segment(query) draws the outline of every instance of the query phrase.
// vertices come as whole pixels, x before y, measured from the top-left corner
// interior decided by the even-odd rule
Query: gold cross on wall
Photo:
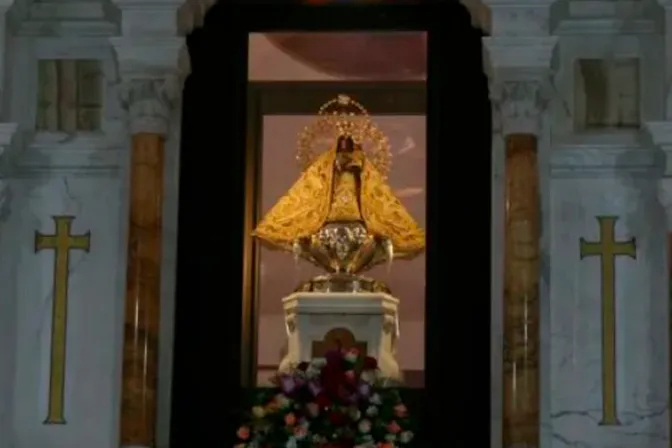
[[[83,250],[88,252],[90,248],[90,232],[80,235],[70,235],[73,216],[53,216],[56,232],[52,235],[46,235],[35,231],[35,252],[52,249],[55,253],[54,262],[53,293],[50,366],[48,412],[44,424],[66,424],[64,412],[66,343],[67,325],[69,264],[70,250]]]
[[[602,361],[602,420],[599,424],[606,425],[620,425],[617,414],[616,391],[616,341],[615,268],[616,257],[625,255],[636,260],[636,240],[632,238],[624,241],[617,241],[615,237],[615,224],[619,217],[611,216],[597,216],[601,235],[599,241],[591,242],[587,241],[583,238],[580,239],[580,258],[595,256],[600,257],[601,275],[601,289]]]

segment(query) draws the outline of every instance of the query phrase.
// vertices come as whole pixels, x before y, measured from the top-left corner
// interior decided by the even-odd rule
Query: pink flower
[[[401,427],[395,422],[397,421],[393,421],[387,425],[387,431],[392,434],[397,434],[401,429]]]
[[[356,378],[356,374],[354,370],[349,370],[345,372],[345,378],[350,382],[354,382]]]
[[[407,409],[405,405],[403,404],[397,404],[394,408],[393,410],[396,417],[403,418],[407,416]]]
[[[294,437],[298,439],[302,439],[306,437],[308,433],[307,428],[304,426],[297,426],[294,430]]]
[[[284,420],[286,426],[294,426],[296,423],[296,417],[293,413],[289,413],[285,415]]]
[[[242,440],[246,440],[248,439],[250,435],[250,431],[248,427],[246,426],[242,426],[238,429],[237,433],[237,437]]]

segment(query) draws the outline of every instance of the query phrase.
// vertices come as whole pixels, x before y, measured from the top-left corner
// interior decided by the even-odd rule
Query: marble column
[[[495,339],[493,343],[492,420],[493,435],[492,444],[494,448],[509,448],[521,446],[537,448],[542,445],[542,422],[548,416],[543,404],[543,391],[546,386],[543,328],[547,325],[542,302],[548,289],[542,286],[542,226],[545,218],[544,207],[548,200],[548,178],[543,167],[547,166],[548,127],[544,126],[545,110],[550,94],[549,83],[551,59],[558,37],[548,35],[549,30],[538,25],[547,22],[542,18],[549,15],[549,2],[542,0],[514,6],[499,0],[486,0],[493,14],[492,37],[483,38],[488,57],[492,100],[495,111],[496,134],[493,139],[495,186],[499,191],[493,192],[493,283],[492,327]]]
[[[572,446],[598,448],[669,448],[669,307],[666,274],[666,230],[664,212],[658,197],[659,180],[663,169],[664,155],[654,147],[640,144],[638,139],[623,137],[623,142],[606,145],[584,144],[559,145],[554,148],[551,167],[553,180],[551,262],[553,281],[551,295],[551,404],[552,448]]]
[[[540,344],[539,280],[540,276],[540,227],[541,209],[539,179],[537,135],[540,125],[541,103],[538,98],[541,93],[541,83],[535,80],[501,81],[499,104],[503,117],[503,131],[505,139],[504,200],[505,205],[504,230],[503,337],[503,408],[502,445],[506,447],[519,446],[538,447],[540,443],[540,364],[539,360]],[[526,117],[520,114],[521,107],[526,109]]]
[[[123,358],[122,394],[121,403],[121,445],[129,447],[155,447],[157,408],[157,376],[159,352],[159,332],[161,296],[162,225],[163,215],[162,211],[164,178],[164,140],[168,131],[171,100],[174,94],[166,80],[137,80],[124,84],[124,101],[129,113],[129,126],[131,135],[130,184],[130,197]]]
[[[504,144],[503,197],[503,217],[494,217],[494,222],[502,222],[503,239],[503,280],[500,293],[502,337],[501,406],[501,434],[498,446],[505,448],[521,447],[538,448],[541,444],[542,406],[541,314],[540,301],[542,198],[539,158],[539,148],[543,129],[543,115],[549,92],[550,59],[558,37],[543,35],[548,31],[541,29],[533,30],[517,28],[515,34],[525,33],[520,37],[493,37],[484,39],[491,61],[491,96],[498,112]],[[547,13],[547,5],[541,3],[533,7],[535,15]],[[505,15],[498,15],[499,27],[504,25],[501,20]],[[500,12],[496,1],[495,10]]]

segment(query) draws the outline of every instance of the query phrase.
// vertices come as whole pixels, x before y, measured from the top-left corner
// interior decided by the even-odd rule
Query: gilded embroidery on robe
[[[270,210],[263,218],[253,234],[270,245],[281,249],[290,250],[296,240],[312,236],[327,222],[362,221],[371,235],[391,241],[396,257],[409,257],[423,251],[425,243],[425,234],[394,194],[380,173],[359,148],[350,155],[348,166],[336,168],[339,162],[335,147],[319,156],[311,166],[305,170],[289,190]]]

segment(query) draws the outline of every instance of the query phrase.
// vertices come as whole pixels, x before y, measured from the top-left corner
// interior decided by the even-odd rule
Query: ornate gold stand
[[[294,290],[297,292],[322,292],[326,293],[333,292],[346,292],[353,293],[372,292],[391,293],[390,289],[383,283],[368,277],[353,274],[343,273],[333,273],[331,274],[319,275],[304,283]]]
[[[333,222],[325,225],[313,236],[297,242],[296,253],[329,273],[317,276],[297,288],[294,292],[379,292],[390,293],[389,288],[383,283],[359,274],[382,262],[388,260],[393,255],[387,253],[386,242],[370,235],[362,222]]]

